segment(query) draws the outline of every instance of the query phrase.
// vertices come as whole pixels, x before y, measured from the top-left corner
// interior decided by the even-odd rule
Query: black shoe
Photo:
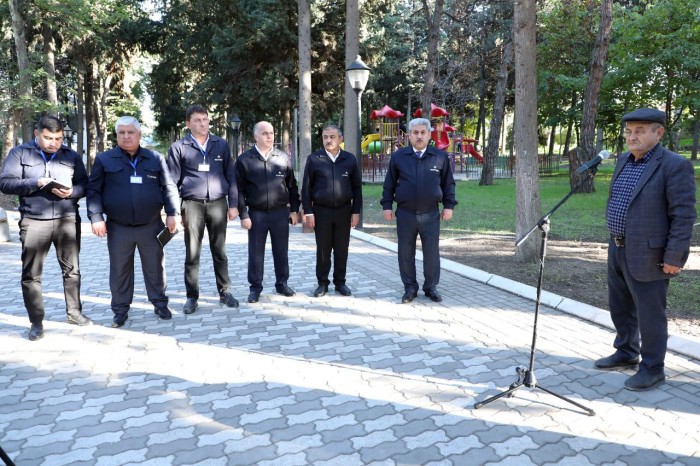
[[[35,341],[40,339],[44,337],[43,324],[39,323],[40,324],[31,324],[31,326],[28,335],[28,339],[31,341]]]
[[[112,326],[114,328],[118,328],[123,327],[128,318],[128,313],[123,313],[125,314],[117,314],[113,317]]]
[[[642,391],[649,390],[664,382],[666,377],[663,370],[654,372],[644,369],[640,369],[636,374],[630,377],[625,381],[624,385],[626,389],[634,391]]]
[[[286,285],[278,285],[276,286],[276,290],[277,294],[279,294],[283,295],[287,297],[290,297],[295,295],[295,291],[293,290],[285,284]]]
[[[344,284],[340,284],[342,285],[336,285],[335,287],[335,291],[344,296],[351,296],[351,290]]]
[[[260,293],[261,292],[255,291],[251,291],[247,299],[248,303],[256,303],[259,301]]]
[[[156,307],[155,309],[154,307],[154,312],[159,318],[164,320],[168,320],[172,318],[172,314],[170,310],[166,307]]]
[[[239,303],[230,292],[224,292],[220,297],[220,302],[228,307],[234,308],[239,307]]]
[[[640,357],[629,359],[618,353],[613,354],[613,355],[599,359],[594,362],[594,367],[600,369],[608,369],[620,367],[632,367],[636,366],[640,363],[641,359]]]
[[[198,300],[195,298],[187,298],[186,302],[183,307],[183,313],[186,314],[191,314],[195,312],[198,308]]]
[[[415,291],[410,290],[405,292],[401,299],[401,303],[409,303],[413,301],[417,296],[417,292]]]
[[[67,314],[67,323],[80,326],[85,326],[92,325],[93,321],[80,312],[78,313],[71,313]]]
[[[313,296],[317,298],[326,295],[326,294],[328,290],[328,286],[324,285],[319,285],[316,289],[313,294]]]
[[[426,290],[424,294],[434,302],[441,302],[442,298],[440,294],[439,294],[437,290]]]

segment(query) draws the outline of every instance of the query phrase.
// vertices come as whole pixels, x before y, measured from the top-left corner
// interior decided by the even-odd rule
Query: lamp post
[[[236,159],[238,155],[239,147],[239,138],[241,123],[241,121],[237,114],[234,113],[229,122],[230,127],[232,130],[232,134],[234,139],[233,158]]]
[[[67,123],[66,124],[63,129],[65,143],[70,150],[71,148],[73,132],[73,131]]]
[[[346,74],[349,82],[357,97],[357,137],[355,149],[360,177],[362,177],[361,129],[361,96],[366,87],[371,69],[364,63],[358,55],[355,61],[350,64],[346,69]],[[357,226],[361,228],[363,225],[363,216],[360,212],[360,219]]]

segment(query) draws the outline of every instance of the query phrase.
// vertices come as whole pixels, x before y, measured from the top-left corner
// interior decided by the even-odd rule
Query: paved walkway
[[[65,323],[61,285],[53,251],[44,277],[47,314],[44,339],[34,343],[25,339],[28,325],[19,287],[20,249],[13,220],[13,242],[0,244],[2,292],[0,296],[0,445],[19,466],[101,465],[385,465],[700,465],[700,360],[671,351],[667,359],[669,380],[657,390],[639,393],[623,390],[623,381],[632,371],[594,371],[591,360],[611,353],[612,330],[553,308],[577,308],[600,320],[600,311],[548,294],[540,316],[535,372],[541,385],[595,410],[594,417],[541,390],[523,387],[512,396],[474,410],[474,403],[496,394],[515,381],[515,367],[528,365],[534,310],[531,288],[445,261],[440,290],[446,299],[438,305],[421,296],[409,306],[398,303],[402,290],[395,253],[360,233],[352,239],[348,283],[355,295],[346,298],[334,293],[314,300],[314,238],[294,227],[290,242],[291,286],[298,291],[292,299],[272,294],[272,263],[266,262],[266,287],[259,303],[232,310],[218,304],[210,258],[203,254],[201,310],[187,317],[179,311],[185,300],[182,272],[184,249],[181,235],[167,246],[168,284],[174,316],[171,321],[158,321],[146,299],[142,279],[137,282],[136,300],[125,328],[111,329],[106,241],[94,237],[84,223],[82,261],[84,310],[97,324],[83,329]],[[228,250],[235,295],[246,298],[246,233],[233,223],[229,228]],[[692,351],[693,342],[675,338],[674,343]]]

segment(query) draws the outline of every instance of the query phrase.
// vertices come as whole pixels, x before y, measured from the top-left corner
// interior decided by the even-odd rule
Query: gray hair
[[[264,124],[268,124],[273,127],[273,132],[274,130],[274,126],[272,126],[272,124],[266,121],[258,121],[254,126],[253,131],[254,135],[255,135],[259,134],[259,130],[261,125]]]
[[[322,132],[324,132],[327,130],[336,130],[338,134],[339,138],[343,136],[342,131],[339,126],[338,126],[334,124],[328,124],[323,127]]]
[[[410,120],[408,124],[408,129],[409,133],[415,126],[424,126],[426,127],[428,131],[432,131],[430,120],[426,118],[415,118],[411,120]]]
[[[116,121],[115,126],[115,133],[118,133],[120,126],[132,126],[136,128],[141,133],[141,126],[139,122],[135,117],[129,116],[122,116]]]

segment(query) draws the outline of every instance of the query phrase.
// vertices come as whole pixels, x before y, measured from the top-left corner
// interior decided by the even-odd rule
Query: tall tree
[[[312,67],[311,58],[311,13],[310,0],[298,0],[298,21],[299,63],[298,67],[299,71],[299,132],[298,137],[299,143],[299,147],[294,149],[297,151],[296,157],[299,162],[302,169],[305,165],[307,156],[311,153],[312,95],[312,91],[311,87],[312,83],[311,76]]]
[[[346,23],[345,32],[345,62],[346,68],[360,55],[360,0],[346,0],[346,6],[345,19]],[[362,161],[361,147],[356,147],[356,142],[362,135],[357,133],[362,129],[356,128],[357,122],[358,105],[356,96],[348,79],[345,79],[344,106],[344,131],[346,143],[346,148],[352,152],[354,151],[359,161]]]
[[[516,237],[520,238],[532,228],[541,216],[541,204],[539,188],[539,174],[537,128],[536,37],[536,0],[516,0],[514,4],[514,30],[513,34],[515,66],[515,107],[513,136],[516,167]],[[516,259],[522,262],[537,262],[539,240],[536,235],[530,235],[516,250]]]
[[[569,170],[571,189],[577,186],[582,175],[577,175],[575,170],[594,157],[596,148],[595,140],[596,126],[596,118],[598,110],[599,98],[610,39],[610,35],[612,24],[612,0],[602,0],[601,3],[599,24],[596,42],[591,56],[588,79],[584,94],[583,111],[581,126],[581,144],[574,157],[570,158]],[[579,188],[578,193],[589,193],[595,191],[592,177]]]
[[[31,68],[29,60],[28,41],[26,26],[26,19],[23,13],[24,7],[22,0],[9,0],[11,22],[17,57],[17,68],[19,72],[19,101],[15,107],[16,119],[20,125],[23,141],[29,141],[32,137],[32,121],[31,123],[32,110],[30,105],[33,93],[31,77]]]
[[[422,9],[428,29],[428,47],[423,89],[421,95],[422,108],[426,119],[430,117],[431,104],[433,101],[433,93],[436,80],[436,76],[441,24],[444,6],[444,0],[436,0],[432,13],[429,7],[428,0],[422,0],[423,7]]]

